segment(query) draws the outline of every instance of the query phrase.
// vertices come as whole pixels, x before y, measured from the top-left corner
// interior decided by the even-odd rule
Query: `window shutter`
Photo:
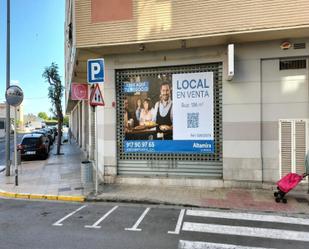
[[[295,123],[295,173],[299,174],[303,174],[305,171],[305,166],[306,146],[306,122],[302,120],[296,120]]]
[[[281,173],[280,171],[281,177],[287,174],[292,171],[292,121],[280,121],[280,149]]]

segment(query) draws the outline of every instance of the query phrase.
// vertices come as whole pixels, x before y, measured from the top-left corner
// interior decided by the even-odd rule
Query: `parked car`
[[[41,134],[45,136],[49,139],[49,145],[50,147],[53,143],[52,135],[48,131],[44,129],[39,129],[41,130],[36,130],[31,133],[34,134]]]
[[[21,154],[21,159],[23,159],[29,157],[35,157],[40,158],[47,159],[49,154],[49,140],[45,135],[41,134],[35,134],[31,133],[33,134],[27,134],[23,136],[21,143],[17,146],[17,150],[19,150]]]
[[[53,143],[55,139],[55,135],[53,129],[49,127],[44,128],[43,130],[47,131],[47,132],[51,137],[52,141],[51,139],[51,143]]]
[[[55,126],[50,127],[53,129],[55,136],[55,138],[58,134],[58,128]]]

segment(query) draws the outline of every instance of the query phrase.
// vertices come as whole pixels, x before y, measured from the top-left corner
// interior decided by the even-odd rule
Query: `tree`
[[[69,126],[69,116],[66,115],[64,118],[64,125]]]
[[[39,112],[38,115],[38,117],[44,120],[48,120],[49,118],[47,114],[45,113],[47,112]]]
[[[48,93],[48,97],[50,98],[52,105],[53,113],[55,113],[58,121],[58,126],[57,147],[57,155],[60,155],[60,149],[62,136],[62,132],[63,118],[64,120],[62,109],[62,104],[61,99],[62,101],[63,91],[64,89],[61,83],[60,76],[58,72],[58,66],[57,64],[53,62],[50,67],[46,67],[42,75],[42,76],[49,84]]]

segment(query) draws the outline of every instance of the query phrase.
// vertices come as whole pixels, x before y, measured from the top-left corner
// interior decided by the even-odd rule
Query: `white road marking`
[[[169,234],[179,234],[181,227],[183,219],[185,213],[185,209],[181,209],[177,223],[175,230],[176,231],[168,231]]]
[[[229,235],[244,236],[257,237],[275,239],[303,241],[309,242],[309,232],[293,231],[289,230],[271,229],[251,227],[238,226],[220,225],[208,224],[198,223],[184,222],[183,225],[182,230],[185,231],[200,232],[211,233]]]
[[[214,211],[198,210],[187,210],[186,215],[192,216],[207,217],[215,218],[232,219],[245,220],[270,222],[283,223],[302,225],[309,225],[309,219],[299,218],[281,216],[267,215],[252,214],[246,213],[218,212]]]
[[[74,211],[70,213],[64,217],[53,224],[55,226],[63,226],[62,222],[79,211],[87,206],[88,205],[83,205],[85,206],[82,206]]]
[[[97,221],[92,225],[85,225],[85,228],[93,228],[98,229],[102,227],[100,226],[98,226],[101,222],[109,216],[112,212],[118,208],[118,206],[116,206],[111,209],[103,216]]]
[[[140,217],[134,225],[133,227],[129,228],[125,228],[125,230],[132,231],[140,231],[143,229],[137,228],[144,218],[148,212],[149,212],[150,208],[147,208]]]
[[[180,240],[178,245],[178,249],[270,249],[272,248],[253,247],[242,246],[229,244],[212,243],[195,241],[190,241]]]

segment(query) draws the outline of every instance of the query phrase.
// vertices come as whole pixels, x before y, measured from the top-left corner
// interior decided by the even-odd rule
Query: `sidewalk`
[[[56,151],[56,145],[53,149],[48,160],[26,161],[23,162],[19,172],[19,186],[15,187],[14,182],[14,176],[5,177],[5,172],[0,173],[0,190],[13,193],[25,193],[35,195],[45,195],[47,199],[58,199],[54,196],[85,196],[87,201],[106,201],[135,203],[176,205],[192,207],[215,208],[239,210],[262,212],[273,212],[286,213],[309,214],[309,195],[306,190],[297,189],[291,192],[287,195],[288,203],[286,204],[275,202],[272,190],[255,189],[254,190],[229,188],[211,189],[207,189],[183,187],[147,186],[114,184],[99,186],[98,196],[93,195],[93,185],[83,186],[81,181],[80,164],[82,158],[80,150],[76,144],[64,144],[60,150],[65,155],[54,155]],[[26,195],[22,195],[21,197],[32,198]]]
[[[35,195],[39,198],[40,195],[48,196],[50,197],[45,199],[54,199],[58,196],[83,196],[88,194],[93,188],[93,186],[83,186],[81,182],[80,171],[81,154],[79,148],[75,145],[65,144],[61,146],[61,152],[64,155],[55,155],[57,147],[58,146],[54,145],[47,160],[43,160],[23,161],[19,168],[18,186],[15,186],[14,167],[12,164],[11,169],[11,176],[7,177],[5,176],[5,172],[0,173],[0,190],[11,193]]]
[[[266,212],[309,214],[309,195],[307,192],[293,191],[287,195],[288,204],[276,203],[273,195],[273,191],[260,189],[253,190],[241,189],[230,189],[222,188],[209,190],[194,188],[151,186],[115,185],[100,186],[99,196],[89,195],[87,200],[123,202],[136,203],[156,204],[177,205],[191,207],[214,208],[237,210],[247,211]]]

